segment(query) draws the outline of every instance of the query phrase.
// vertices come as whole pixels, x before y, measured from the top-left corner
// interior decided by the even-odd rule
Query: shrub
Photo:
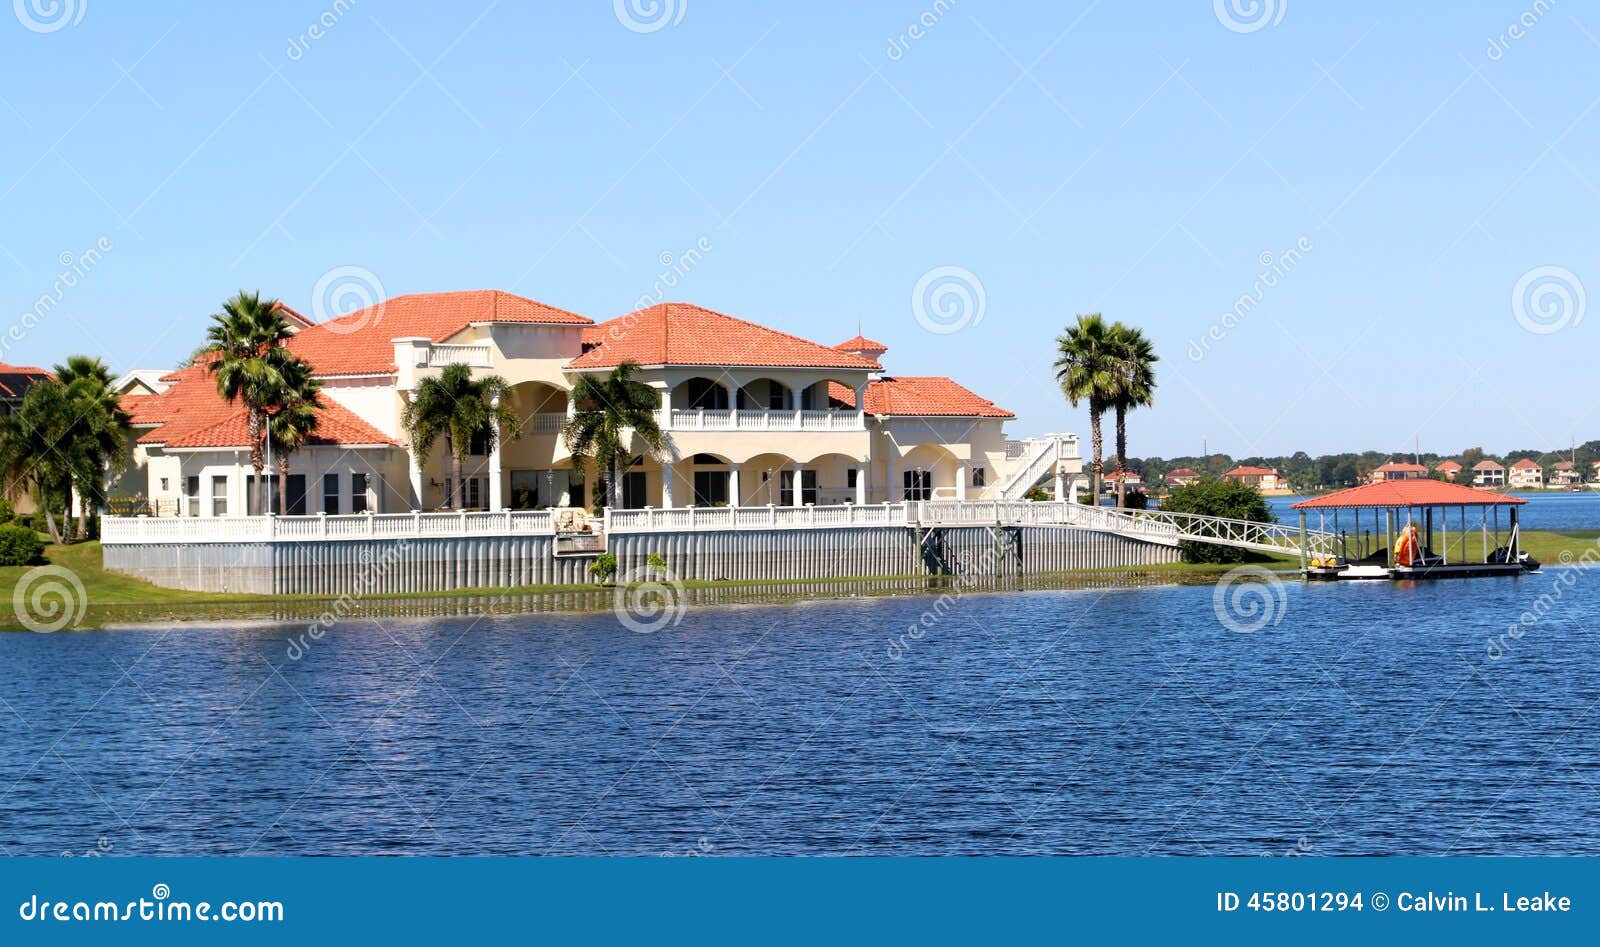
[[[667,564],[664,556],[656,552],[652,552],[647,555],[647,567],[655,571],[665,572],[667,568]]]
[[[1261,522],[1275,522],[1269,506],[1256,488],[1240,482],[1204,479],[1186,486],[1174,488],[1161,503],[1164,511],[1187,513]],[[1244,550],[1210,544],[1184,541],[1179,546],[1188,562],[1233,563],[1244,561],[1252,555]]]
[[[605,583],[610,583],[616,575],[618,567],[616,556],[611,553],[602,553],[590,565],[588,571]]]
[[[14,506],[7,500],[0,498],[0,524],[11,523],[15,518]]]
[[[0,525],[0,566],[14,566],[27,565],[38,560],[44,548],[44,543],[32,529],[14,524]]]
[[[1149,508],[1149,498],[1147,492],[1140,490],[1131,490],[1126,493],[1125,498],[1125,509],[1142,510]]]

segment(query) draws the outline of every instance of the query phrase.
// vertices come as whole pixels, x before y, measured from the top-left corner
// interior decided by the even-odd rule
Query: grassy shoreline
[[[47,546],[45,564],[69,568],[80,580],[88,604],[77,630],[117,624],[238,620],[312,620],[341,601],[350,615],[431,614],[440,610],[521,612],[558,610],[576,612],[609,609],[614,588],[594,585],[546,585],[375,595],[363,597],[206,593],[169,589],[103,569],[99,543],[88,542],[67,546]],[[895,594],[936,594],[949,588],[925,575],[795,580],[684,581],[679,585],[705,602],[776,602],[818,597]],[[1179,563],[1075,570],[1028,577],[1022,588],[1096,587],[1109,582],[1206,583],[1226,574],[1235,564]],[[1567,534],[1536,531],[1523,533],[1524,550],[1548,565],[1560,564],[1564,553],[1574,561],[1600,545],[1600,529]],[[0,602],[14,598],[18,583],[34,567],[0,567]],[[1249,562],[1270,569],[1291,571],[1298,567],[1297,557],[1257,555]],[[15,628],[15,622],[0,622],[0,626]],[[981,585],[966,591],[986,591]]]

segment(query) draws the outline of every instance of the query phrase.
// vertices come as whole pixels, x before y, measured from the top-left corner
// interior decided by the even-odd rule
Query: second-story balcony
[[[658,423],[664,431],[805,431],[828,432],[865,430],[864,420],[857,411],[819,410],[690,409],[662,409],[657,412]]]
[[[492,366],[492,346],[486,343],[466,344],[455,344],[435,343],[421,351],[426,351],[426,365],[430,367],[442,367],[459,364],[477,368],[487,368]]]

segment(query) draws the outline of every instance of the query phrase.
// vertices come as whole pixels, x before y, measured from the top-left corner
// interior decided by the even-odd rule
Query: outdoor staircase
[[[1022,462],[1001,486],[999,498],[1005,500],[1019,500],[1051,473],[1059,460],[1077,456],[1077,436],[1072,434],[1050,434],[1043,437],[1013,443],[1021,450]]]

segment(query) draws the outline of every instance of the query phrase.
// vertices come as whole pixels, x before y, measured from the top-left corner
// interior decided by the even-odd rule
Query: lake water
[[[285,641],[304,626],[256,625],[1,636],[0,851],[6,854],[755,854],[759,853],[1100,854],[1600,854],[1600,675],[1595,573],[1550,570],[1539,576],[1416,584],[1252,585],[1279,621],[1251,634],[1223,628],[1210,586],[972,594],[939,606],[928,596],[690,609],[677,627],[647,635],[624,630],[609,613],[346,621],[292,661]],[[1489,644],[1565,576],[1574,584],[1523,636]],[[906,631],[937,611],[921,637]]]

